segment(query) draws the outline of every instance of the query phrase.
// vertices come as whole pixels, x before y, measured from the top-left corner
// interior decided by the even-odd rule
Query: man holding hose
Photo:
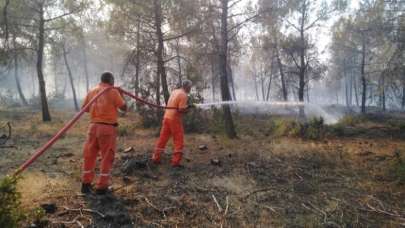
[[[188,95],[190,92],[193,83],[189,80],[183,80],[181,88],[177,89],[172,92],[167,104],[167,107],[171,108],[173,107],[176,109],[166,109],[163,120],[159,139],[156,144],[154,152],[152,157],[152,161],[156,164],[160,164],[161,157],[161,153],[165,150],[166,145],[171,136],[173,137],[174,147],[174,151],[172,157],[171,163],[172,167],[182,167],[180,163],[182,158],[183,153],[184,141],[184,132],[183,128],[182,119],[183,113],[187,112],[190,107],[188,104]]]
[[[81,191],[86,194],[91,192],[93,179],[94,179],[96,162],[98,154],[101,156],[100,169],[100,173],[96,185],[96,194],[105,194],[108,190],[110,182],[110,177],[114,159],[116,148],[118,109],[126,111],[127,107],[123,98],[119,91],[116,89],[111,89],[99,97],[89,108],[86,112],[89,112],[91,121],[88,131],[87,139],[85,143],[83,155],[84,159],[82,178],[82,186]],[[101,83],[100,83],[88,93],[82,107],[86,106],[95,96],[106,88],[114,86],[114,79],[113,74],[109,72],[106,72],[101,75]]]

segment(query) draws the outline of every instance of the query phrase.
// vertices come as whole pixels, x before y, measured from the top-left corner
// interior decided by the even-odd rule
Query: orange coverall
[[[161,128],[160,137],[156,144],[152,159],[154,163],[160,164],[161,154],[165,149],[167,143],[171,136],[173,137],[174,147],[174,151],[172,156],[171,165],[174,166],[179,166],[182,158],[184,143],[184,133],[182,121],[182,117],[183,113],[181,111],[187,109],[187,99],[188,101],[187,93],[182,89],[175,89],[172,93],[168,101],[167,107],[175,107],[178,109],[166,109]]]
[[[84,146],[84,150],[83,154],[84,158],[82,181],[85,184],[91,184],[94,178],[95,174],[94,170],[96,165],[97,155],[101,155],[100,174],[96,186],[97,189],[103,189],[108,188],[110,181],[110,174],[115,156],[117,131],[116,129],[118,116],[117,109],[122,107],[126,104],[120,93],[116,89],[111,89],[101,96],[92,104],[87,112],[89,112],[91,117],[91,123],[88,130],[87,139]],[[105,88],[111,86],[111,85],[105,83],[101,83],[90,91],[87,95],[84,102],[83,107],[95,96]]]

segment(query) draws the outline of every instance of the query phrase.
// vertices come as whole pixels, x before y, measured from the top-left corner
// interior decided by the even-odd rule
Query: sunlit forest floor
[[[144,129],[136,115],[132,113],[121,119],[120,136],[113,174],[113,194],[105,196],[84,196],[80,194],[80,178],[82,146],[85,139],[88,119],[82,120],[24,173],[18,187],[22,194],[24,208],[31,210],[44,203],[55,203],[57,207],[56,213],[44,215],[41,219],[46,227],[78,227],[77,219],[84,227],[295,227],[397,227],[405,225],[405,177],[404,173],[405,151],[402,123],[403,117],[396,117],[395,121],[382,118],[372,118],[361,121],[350,121],[329,127],[331,132],[316,140],[303,139],[302,137],[274,134],[264,120],[256,118],[237,119],[239,139],[231,141],[220,133],[186,134],[185,170],[173,170],[169,164],[171,150],[169,146],[163,164],[157,167],[142,162],[151,155],[158,129]],[[2,121],[10,121],[13,127],[12,139],[8,144],[15,147],[0,149],[0,174],[7,174],[16,168],[53,135],[74,113],[54,113],[53,123],[41,123],[40,113],[26,110],[3,111],[0,114]],[[134,147],[132,151],[125,151],[129,147]],[[202,150],[201,145],[206,145],[207,149]],[[34,222],[27,219],[26,224]]]

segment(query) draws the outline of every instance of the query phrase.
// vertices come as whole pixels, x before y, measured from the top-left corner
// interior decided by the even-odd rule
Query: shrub
[[[141,122],[143,127],[145,128],[149,128],[156,127],[160,126],[161,122],[159,116],[159,111],[155,110],[157,109],[150,108],[146,106],[140,106],[138,112],[141,117]],[[162,116],[162,113],[160,113],[160,116]]]
[[[118,136],[122,137],[127,136],[128,136],[129,132],[129,126],[123,125],[119,125],[118,128]]]
[[[360,121],[358,117],[354,115],[347,115],[343,117],[339,122],[340,124],[348,126],[354,126],[359,123],[360,123]]]
[[[345,129],[343,125],[344,124],[338,123],[334,125],[328,127],[328,133],[333,136],[336,136],[341,137],[345,136]]]
[[[301,133],[302,137],[307,139],[316,140],[321,139],[324,135],[324,128],[325,130],[324,123],[324,119],[321,117],[317,118],[315,117],[311,119],[306,123],[304,123],[301,129]]]
[[[400,162],[396,164],[394,168],[394,173],[400,184],[405,184],[405,164],[404,162]]]
[[[13,177],[6,177],[0,181],[0,227],[4,227],[11,228],[18,227],[18,223],[22,220],[24,216],[20,208],[20,201],[21,195],[17,191],[17,187],[16,187],[18,179]]]
[[[401,151],[399,150],[395,150],[397,151],[394,151],[395,162],[393,168],[393,172],[394,176],[398,179],[400,185],[401,184],[405,184],[405,162],[403,162],[403,159],[401,155]]]
[[[294,120],[288,119],[275,119],[273,125],[273,133],[277,136],[299,136],[301,131],[301,124],[298,122]]]
[[[188,113],[184,115],[183,122],[185,131],[189,133],[202,133],[207,131],[208,129],[208,123],[209,121],[205,111],[199,108],[192,108],[194,109],[190,109]],[[198,94],[191,94],[188,101],[190,105],[196,103],[203,103],[203,98]]]

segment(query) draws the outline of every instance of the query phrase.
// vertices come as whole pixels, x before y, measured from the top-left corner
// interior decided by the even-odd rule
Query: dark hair
[[[112,84],[112,83],[114,79],[114,77],[112,73],[110,72],[104,72],[103,74],[102,72],[101,78],[101,82],[105,83]]]

